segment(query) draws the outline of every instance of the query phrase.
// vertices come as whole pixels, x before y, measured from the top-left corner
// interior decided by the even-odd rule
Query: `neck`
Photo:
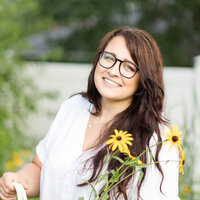
[[[101,103],[102,105],[102,110],[100,115],[102,119],[106,120],[104,121],[109,121],[111,119],[119,113],[125,110],[130,104],[131,103],[129,99],[129,101],[115,101],[103,98],[102,99]]]

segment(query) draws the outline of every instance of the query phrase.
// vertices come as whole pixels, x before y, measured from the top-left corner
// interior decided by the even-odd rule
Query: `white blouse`
[[[83,152],[82,151],[85,133],[90,115],[90,111],[93,105],[80,95],[76,95],[67,100],[63,103],[56,116],[56,117],[44,139],[37,145],[36,150],[37,155],[42,163],[42,167],[40,185],[40,200],[77,200],[81,197],[84,197],[84,200],[88,200],[92,191],[91,186],[87,185],[82,187],[78,187],[77,184],[83,183],[85,179],[88,180],[91,174],[91,169],[83,170],[85,161],[93,155],[97,150],[93,149]],[[157,168],[153,165],[147,168],[146,176],[143,182],[140,193],[143,200],[179,200],[178,193],[178,159],[179,161],[178,154],[175,149],[169,150],[169,144],[167,144],[160,149],[159,160],[164,162],[160,162],[164,173],[164,180],[162,186],[163,195],[160,191],[160,184],[162,176],[160,174]],[[129,200],[136,200],[137,194],[136,185],[137,185],[136,181],[130,183],[127,192]],[[102,181],[94,187],[97,191],[101,189],[103,185]],[[155,133],[150,142],[150,145],[154,144],[156,141]],[[84,167],[88,168],[89,163]],[[124,199],[123,197],[119,197],[120,200]],[[152,149],[155,153],[156,148]],[[169,163],[165,161],[170,160]]]

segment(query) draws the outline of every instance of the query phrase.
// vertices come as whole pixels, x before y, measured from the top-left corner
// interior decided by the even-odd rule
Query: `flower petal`
[[[110,139],[106,141],[106,144],[110,144],[114,142],[116,140],[112,139]]]
[[[112,147],[112,151],[115,151],[116,147],[117,149],[118,144],[116,143],[114,143]]]

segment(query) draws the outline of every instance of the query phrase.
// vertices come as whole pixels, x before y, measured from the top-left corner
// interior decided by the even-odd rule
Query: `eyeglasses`
[[[99,64],[103,67],[107,69],[112,68],[116,63],[118,61],[120,62],[119,69],[120,74],[124,77],[129,79],[130,78],[134,77],[137,72],[138,71],[139,71],[138,67],[134,64],[128,61],[123,61],[119,59],[116,58],[112,53],[104,51],[101,51],[100,53],[99,60]]]

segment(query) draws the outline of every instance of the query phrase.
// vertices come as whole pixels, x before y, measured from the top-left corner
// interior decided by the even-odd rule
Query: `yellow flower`
[[[185,162],[185,150],[181,150],[181,158],[178,160],[180,161],[179,168],[179,173],[182,173],[183,176],[184,174],[183,166]]]
[[[14,165],[17,166],[21,166],[23,162],[23,161],[21,157],[19,152],[13,152],[12,155],[12,160]]]
[[[130,153],[129,147],[128,149],[126,146],[126,148],[123,146],[120,152],[123,153],[127,154],[128,156]]]
[[[13,161],[16,167],[17,166],[21,166],[23,162],[23,161],[19,156],[17,159],[16,157]]]
[[[185,184],[184,186],[183,184],[183,193],[184,195],[188,195],[192,193],[192,190],[190,186]]]
[[[18,158],[19,158],[19,152],[12,152],[12,159],[14,160]]]
[[[143,161],[139,160],[136,162],[140,165],[143,163],[141,162]]]
[[[173,145],[176,149],[178,153],[179,148],[181,152],[182,148],[181,147],[182,142],[182,138],[181,136],[182,132],[178,130],[178,126],[175,126],[173,123],[172,125],[172,129],[170,129],[167,125],[168,130],[170,131],[168,132],[162,132],[166,135],[163,136],[167,139],[163,145],[168,144],[166,143],[171,142],[170,151],[172,147]]]
[[[28,150],[20,150],[20,152],[19,153],[23,156],[27,157],[31,155],[31,152]]]
[[[135,157],[130,154],[129,153],[129,157],[133,160],[137,159],[135,158],[137,157]]]
[[[123,149],[119,152],[127,154],[132,160],[135,160],[137,158],[135,157],[133,155],[132,156],[130,150],[127,148],[121,148]]]
[[[135,156],[131,155],[131,153],[129,149],[122,149],[124,150],[120,152],[125,153],[130,157],[128,158],[132,158],[130,159],[134,160],[137,158]],[[139,159],[137,162],[137,164],[141,165],[142,163],[143,162]]]
[[[125,149],[127,150],[122,151],[122,153],[126,153],[132,160],[135,160],[137,158],[135,156],[131,155],[131,153],[129,149]]]
[[[10,170],[14,167],[13,162],[10,161],[6,163],[5,166],[7,170]]]
[[[115,151],[116,148],[118,148],[120,152],[123,152],[128,149],[128,145],[132,145],[132,141],[131,143],[132,139],[133,141],[132,134],[126,132],[128,131],[121,131],[123,130],[118,131],[116,128],[114,131],[115,134],[111,135],[110,138],[111,139],[108,139],[106,143],[107,145],[110,144],[109,149],[112,145],[112,151]]]

